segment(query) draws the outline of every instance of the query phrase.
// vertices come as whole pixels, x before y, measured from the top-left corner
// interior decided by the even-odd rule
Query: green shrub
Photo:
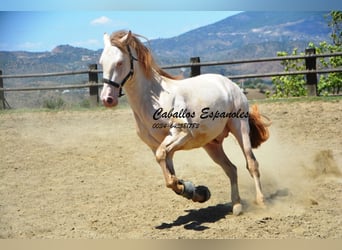
[[[43,108],[52,109],[60,109],[64,107],[65,105],[65,104],[64,100],[60,97],[51,97],[53,98],[45,99],[43,102]]]

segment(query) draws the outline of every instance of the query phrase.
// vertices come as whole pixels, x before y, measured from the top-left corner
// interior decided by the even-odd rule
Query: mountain
[[[39,73],[40,72],[53,72],[77,70],[81,70],[85,68],[87,64],[92,63],[96,63],[102,50],[95,51],[82,48],[79,48],[68,45],[59,45],[50,52],[28,52],[22,51],[10,52],[0,51],[0,68],[7,74]]]
[[[276,12],[243,12],[206,26],[198,28],[172,38],[151,40],[147,44],[151,49],[160,65],[168,65],[176,63],[188,63],[190,57],[200,56],[202,62],[209,61],[231,60],[273,56],[276,56],[277,51],[286,51],[290,52],[297,47],[302,52],[310,42],[330,41],[330,30],[325,19],[326,12]],[[18,52],[12,52],[0,51],[0,68],[4,74],[15,74],[80,70],[87,68],[89,64],[98,62],[102,49],[95,51],[82,48],[78,48],[67,45],[61,45],[48,52],[35,53],[22,51]],[[256,72],[260,70],[273,70],[272,66],[257,65],[259,66],[227,66],[206,68],[203,72],[207,71],[228,74],[234,74]]]
[[[245,12],[227,18],[218,22],[199,28],[169,39],[160,39],[151,41],[151,46],[156,56],[162,61],[172,61],[187,62],[189,57],[196,56],[200,56],[203,61],[218,60],[225,60],[243,58],[249,58],[271,56],[275,56],[277,51],[281,50],[290,51],[295,47],[299,46],[303,51],[308,42],[319,42],[325,40],[329,40],[329,34],[330,30],[324,17],[328,13],[324,12]]]

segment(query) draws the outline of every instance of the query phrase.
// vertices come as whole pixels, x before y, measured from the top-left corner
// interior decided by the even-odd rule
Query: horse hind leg
[[[258,205],[265,206],[264,201],[264,196],[262,192],[260,177],[259,166],[258,162],[255,157],[252,151],[251,140],[250,142],[248,120],[246,120],[240,119],[239,121],[235,123],[235,126],[232,126],[231,131],[234,135],[238,142],[244,154],[246,161],[247,168],[250,174],[254,181],[256,190],[256,202]]]
[[[204,148],[208,154],[213,160],[216,163],[221,166],[229,178],[230,179],[231,187],[231,196],[233,208],[233,214],[236,215],[240,215],[242,212],[242,206],[240,200],[239,191],[238,189],[237,170],[236,166],[229,160],[225,153],[223,149],[222,143],[217,143],[213,142],[204,146]]]

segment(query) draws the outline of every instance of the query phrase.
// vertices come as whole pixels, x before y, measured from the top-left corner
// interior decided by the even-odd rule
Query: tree
[[[308,47],[316,49],[316,54],[321,54],[338,52],[342,52],[342,11],[331,11],[327,17],[328,21],[328,25],[332,30],[331,35],[332,43],[328,43],[327,41],[320,42],[318,46],[313,43],[309,43]],[[294,96],[306,96],[305,78],[304,75],[292,75],[290,76],[273,77],[272,79],[275,89],[275,93],[270,97],[276,98]],[[326,95],[330,93],[339,94],[342,87],[342,73],[336,72],[338,73],[332,73],[321,75],[319,81],[317,90],[319,95],[323,94]],[[342,66],[342,56],[335,56],[337,57],[323,58],[319,58],[320,68],[337,68]],[[304,60],[300,59],[298,60],[286,60],[281,63],[284,67],[284,71],[287,72],[295,70],[305,70]],[[278,52],[277,56],[287,56],[288,52]],[[298,49],[294,49],[291,55],[298,55]]]
[[[336,46],[341,46],[342,44],[342,11],[331,11],[330,13],[330,17],[328,16],[326,17],[330,19],[328,22],[328,26],[331,27],[332,31],[331,37],[333,40],[333,44]]]
[[[276,90],[272,96],[273,98],[292,97],[302,96],[306,95],[305,79],[303,75],[290,75],[286,76],[280,76],[272,77],[272,81]],[[284,66],[284,72],[294,71],[292,70],[298,71],[305,70],[305,66],[302,59],[297,59],[295,60],[285,60],[280,63]],[[288,52],[278,52],[276,56],[288,56]],[[298,55],[298,49],[296,48],[292,51],[292,55]]]
[[[329,44],[325,41],[320,43],[319,46],[315,46],[312,44],[309,45],[315,47],[318,54],[340,52],[342,52],[342,11],[331,11],[327,17],[329,26],[332,30],[331,36],[332,40],[332,44]],[[342,87],[342,73],[338,72],[336,73],[332,73],[321,76],[318,86],[318,92],[321,94],[329,94],[327,93],[339,94]],[[323,67],[337,68],[342,66],[342,56],[326,58],[321,58],[320,62]]]
[[[318,94],[321,94],[326,95],[330,93],[335,94],[339,94],[340,91],[342,87],[342,73],[340,72],[334,72],[336,73],[332,73],[321,75],[320,78],[318,85]],[[337,57],[324,58],[320,58],[319,60],[322,68],[337,68],[342,66],[342,57],[340,56],[335,56]],[[327,43],[328,42],[321,42],[318,47],[313,45],[316,49],[317,54],[331,53],[338,52],[342,52],[341,46],[332,45]]]

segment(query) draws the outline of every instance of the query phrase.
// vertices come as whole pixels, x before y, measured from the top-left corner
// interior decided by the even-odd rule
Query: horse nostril
[[[106,101],[108,104],[112,104],[114,100],[113,99],[112,97],[107,97]]]

